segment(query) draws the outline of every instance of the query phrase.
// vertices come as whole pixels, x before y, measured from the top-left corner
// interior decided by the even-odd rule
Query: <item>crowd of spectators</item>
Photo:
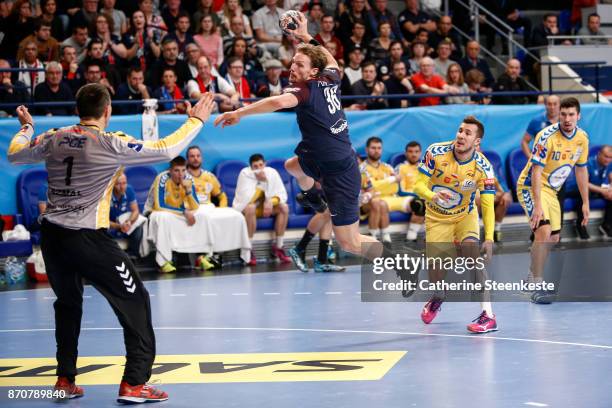
[[[510,60],[504,73],[494,78],[476,40],[463,44],[454,27],[454,20],[463,18],[457,10],[452,16],[433,17],[417,0],[405,0],[405,9],[396,16],[388,7],[387,0],[283,0],[34,0],[0,0],[0,68],[19,68],[25,71],[1,73],[0,103],[72,101],[80,85],[93,82],[104,83],[115,100],[136,100],[152,97],[158,99],[160,113],[183,113],[186,106],[174,100],[196,97],[204,91],[215,92],[220,112],[234,109],[250,98],[279,94],[287,82],[288,72],[298,44],[279,29],[279,17],[287,8],[305,12],[310,33],[334,54],[343,69],[342,95],[372,96],[343,100],[347,109],[369,109],[433,105],[442,103],[511,104],[531,102],[527,97],[484,97],[477,95],[396,99],[375,97],[387,94],[440,93],[460,94],[508,90],[529,90],[521,72],[521,61]],[[523,35],[525,45],[537,47],[548,43],[546,36],[560,33],[557,15],[550,13],[532,29],[530,21],[522,16],[512,1],[508,0],[501,9],[496,1],[482,2]],[[51,106],[35,110],[42,115],[73,114],[72,105]],[[593,14],[579,34],[601,35],[598,16]],[[143,110],[139,105],[124,105],[114,110],[123,113],[135,113]],[[496,35],[483,29],[490,48]],[[591,38],[582,43],[598,43],[608,40]],[[4,108],[7,115],[15,108]]]

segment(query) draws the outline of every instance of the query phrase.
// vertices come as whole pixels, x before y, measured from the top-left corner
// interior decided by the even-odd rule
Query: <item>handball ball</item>
[[[294,30],[298,27],[298,23],[300,14],[297,10],[288,10],[281,15],[279,21],[279,25],[282,30],[285,34],[289,35],[292,33],[287,30]]]

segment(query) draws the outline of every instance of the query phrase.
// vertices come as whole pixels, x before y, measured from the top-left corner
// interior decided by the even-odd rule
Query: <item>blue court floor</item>
[[[171,398],[159,407],[523,407],[612,407],[612,303],[563,303],[536,305],[527,302],[494,304],[500,331],[479,336],[468,334],[465,327],[480,312],[477,303],[445,303],[435,321],[426,327],[419,318],[422,303],[361,303],[359,267],[350,267],[345,273],[319,274],[291,271],[158,280],[145,282],[151,296],[159,359],[153,377]],[[51,400],[8,400],[9,390],[33,388],[30,381],[52,384],[55,347],[54,331],[53,294],[49,288],[0,293],[0,387],[0,407],[34,407],[55,406]],[[82,330],[80,340],[80,357],[90,372],[76,378],[85,388],[86,397],[66,403],[67,407],[114,407],[124,350],[122,335],[118,322],[103,297],[90,287],[86,287]]]

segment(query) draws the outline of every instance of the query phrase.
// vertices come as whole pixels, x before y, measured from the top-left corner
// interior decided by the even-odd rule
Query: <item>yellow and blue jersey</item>
[[[208,171],[202,170],[198,176],[190,175],[193,179],[199,204],[210,204],[212,197],[219,197],[219,207],[227,207],[227,197],[221,189],[220,183],[215,175]]]
[[[147,202],[147,207],[149,207],[154,211],[166,211],[179,214],[183,214],[186,209],[194,210],[198,209],[199,205],[195,185],[190,174],[186,174],[185,179],[192,181],[191,188],[191,194],[187,195],[185,189],[182,185],[178,185],[172,181],[169,171],[164,171],[157,176],[152,185]]]
[[[475,151],[471,158],[462,162],[456,159],[454,153],[454,142],[433,143],[426,151],[424,156],[419,165],[419,171],[429,177],[428,188],[435,193],[444,189],[451,194],[451,198],[445,202],[439,202],[427,201],[426,217],[430,220],[448,222],[458,222],[474,210],[474,200],[477,189],[482,194],[495,194],[495,177],[493,167],[483,154]]]
[[[360,171],[362,175],[362,189],[367,190],[368,180],[371,184],[371,187],[382,196],[391,196],[397,194],[399,187],[397,182],[390,182],[386,179],[395,174],[393,167],[388,164],[381,161],[380,160],[376,166],[365,160],[360,166]]]
[[[530,187],[532,184],[532,172],[533,166],[543,166],[542,179],[542,183],[543,187],[558,191],[562,186],[571,172],[574,166],[586,166],[588,161],[588,147],[589,143],[587,133],[583,130],[579,128],[575,129],[572,135],[565,135],[560,128],[558,122],[540,131],[537,136],[532,151],[531,158],[522,171],[518,180],[517,185],[523,187]]]
[[[414,188],[417,180],[418,172],[418,163],[414,164],[409,163],[408,161],[404,161],[404,162],[397,165],[395,169],[395,173],[399,176],[399,190],[398,194],[401,196],[417,196],[414,192]]]

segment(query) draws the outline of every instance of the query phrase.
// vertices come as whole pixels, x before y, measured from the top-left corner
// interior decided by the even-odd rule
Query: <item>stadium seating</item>
[[[124,172],[127,178],[129,184],[134,190],[141,213],[143,209],[149,190],[158,173],[152,166],[131,166],[125,168]]]
[[[17,207],[19,212],[22,216],[22,222],[25,227],[29,229],[39,215],[38,204],[38,194],[41,187],[47,183],[48,174],[44,168],[37,167],[24,170],[19,176],[17,180]],[[31,232],[31,242],[35,244],[40,244],[40,231]]]
[[[395,168],[397,165],[405,161],[406,160],[405,155],[404,153],[396,153],[389,157],[388,163]]]
[[[230,206],[234,197],[239,173],[243,168],[247,167],[247,163],[237,160],[227,160],[217,164],[213,171],[222,186],[222,190],[226,193]]]

